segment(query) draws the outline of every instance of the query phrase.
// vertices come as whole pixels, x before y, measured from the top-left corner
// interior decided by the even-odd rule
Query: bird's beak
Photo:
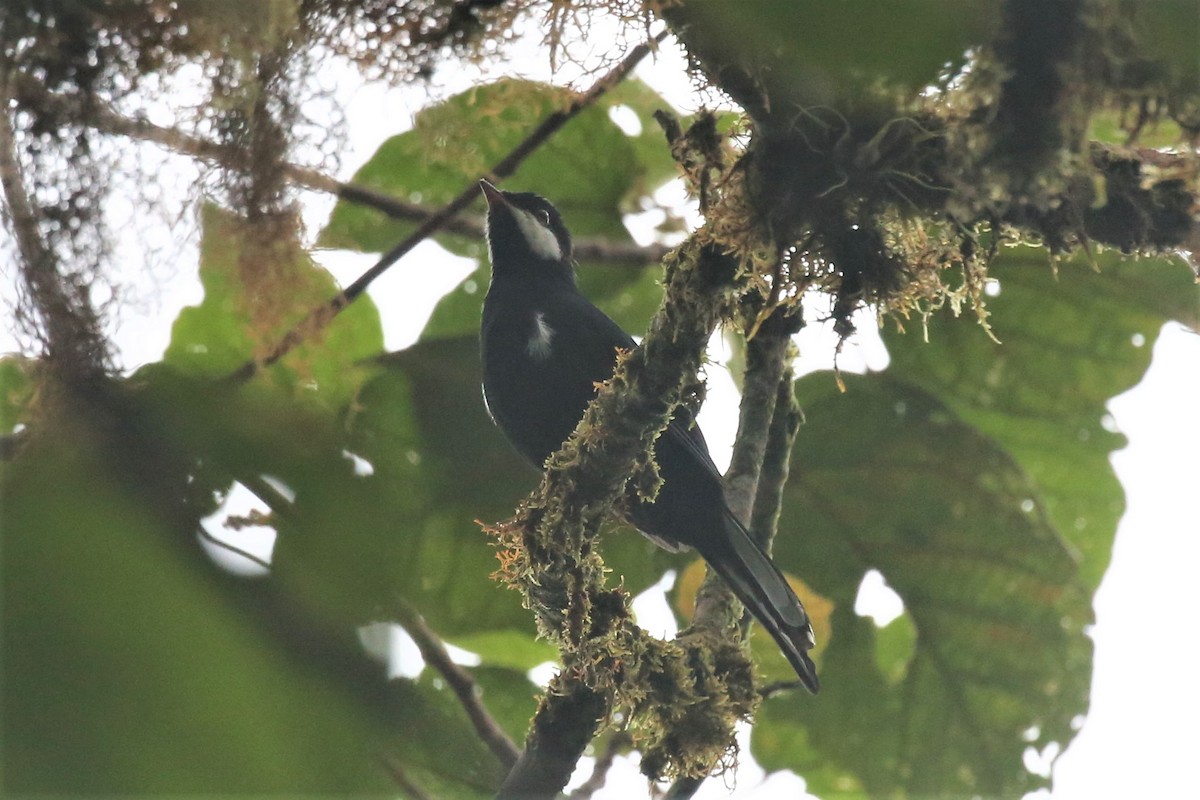
[[[507,206],[508,203],[502,192],[495,186],[485,179],[481,179],[479,185],[490,208],[499,205]]]

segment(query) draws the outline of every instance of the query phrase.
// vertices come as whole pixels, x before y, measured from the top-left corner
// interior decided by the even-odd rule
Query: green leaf
[[[910,614],[903,612],[887,625],[877,629],[875,639],[876,643],[875,660],[876,666],[888,685],[896,685],[906,676],[916,650],[917,630]]]
[[[1196,57],[1197,43],[1200,39],[1200,15],[1193,0],[1157,0],[1152,3],[1137,4],[1132,10],[1140,53],[1145,55],[1155,71],[1160,73],[1162,82],[1183,92],[1195,93],[1200,91],[1200,59]]]
[[[331,276],[288,238],[295,231],[262,231],[209,203],[203,207],[199,274],[205,295],[200,305],[183,308],[172,328],[172,337],[163,361],[188,375],[224,377],[257,353],[274,346],[295,325],[334,296],[339,289]],[[368,297],[360,297],[321,332],[294,349],[284,360],[268,370],[269,381],[334,408],[346,403],[357,389],[362,377],[352,366],[357,360],[379,353],[384,343],[377,309]],[[280,238],[264,250],[260,237],[273,235]]]
[[[573,96],[565,89],[523,80],[508,79],[466,91],[418,114],[412,130],[388,139],[354,176],[352,182],[434,208],[447,203],[521,142],[546,117],[569,106]],[[668,105],[650,90],[640,85],[620,90],[579,114],[538,148],[505,183],[506,190],[535,191],[553,199],[576,235],[603,235],[628,240],[619,215],[625,202],[653,189],[675,171],[664,139],[658,148],[647,147],[653,109]],[[319,245],[379,253],[389,249],[415,228],[413,223],[390,219],[378,211],[340,200],[319,239]],[[642,122],[643,136],[629,138],[607,116],[614,103],[634,109]],[[445,234],[438,239],[455,252],[475,257],[482,255],[481,244]]]
[[[477,738],[456,699],[438,683],[387,682],[382,665],[368,660],[354,628],[394,599],[398,586],[422,586],[427,558],[415,558],[403,533],[410,512],[425,512],[428,494],[413,485],[420,472],[399,452],[406,473],[380,458],[380,478],[360,474],[346,455],[345,427],[278,389],[259,383],[239,388],[180,376],[159,364],[103,394],[104,405],[73,407],[71,419],[46,426],[3,475],[3,660],[5,786],[23,793],[97,794],[383,794],[395,791],[378,759],[396,763],[438,797],[490,797],[503,775],[498,763]],[[205,556],[195,533],[213,507],[213,487],[269,476],[285,497],[271,508],[278,535],[271,575],[251,581],[225,574]],[[532,691],[511,681],[512,698],[496,687],[489,698],[519,717]],[[453,548],[441,561],[455,561],[453,530],[427,540]],[[473,582],[502,595],[482,569]],[[442,588],[467,596],[473,583]]]
[[[990,270],[1000,293],[987,301],[998,345],[971,319],[940,313],[929,319],[927,337],[885,332],[892,361],[887,372],[849,380],[846,395],[836,395],[830,375],[809,376],[797,385],[809,423],[801,430],[776,553],[781,564],[837,603],[829,645],[820,658],[824,689],[818,703],[798,696],[769,700],[755,733],[755,752],[766,765],[802,768],[816,793],[858,783],[873,794],[1016,794],[1040,783],[1021,766],[1024,748],[1071,741],[1075,719],[1086,712],[1091,646],[1081,630],[1090,618],[1090,598],[1107,565],[1122,495],[1108,458],[1124,441],[1106,418],[1105,402],[1142,378],[1157,331],[1167,319],[1200,323],[1200,292],[1184,266],[1159,260],[1123,261],[1105,254],[1092,265],[1064,262],[1055,274],[1043,256],[1028,248],[1006,251]],[[868,569],[878,569],[904,602],[906,615],[882,630],[852,612],[858,584]]]
[[[485,665],[505,668],[524,672],[546,662],[556,660],[559,655],[557,649],[546,641],[532,638],[526,630],[488,630],[453,637],[453,644],[480,656]]]
[[[1164,259],[1123,260],[1113,252],[1096,256],[1094,267],[1082,259],[1058,264],[1056,276],[1042,252],[1027,247],[1005,251],[988,272],[998,281],[999,295],[987,298],[991,326],[1001,345],[988,338],[970,316],[956,320],[948,312],[936,315],[928,323],[928,342],[888,330],[883,336],[891,354],[891,371],[940,398],[962,419],[997,441],[1032,477],[1054,527],[1081,557],[1081,578],[1094,591],[1108,565],[1116,523],[1124,508],[1122,491],[1109,462],[1109,454],[1124,445],[1126,439],[1114,430],[1105,408],[1106,401],[1137,384],[1148,367],[1154,342],[1163,324],[1172,318],[1193,326],[1200,323],[1200,291],[1185,265]]]
[[[459,700],[436,672],[426,669],[417,681],[401,679],[394,682],[403,693],[406,723],[395,742],[395,752],[423,788],[438,797],[477,798],[491,797],[504,776],[502,767],[474,730]],[[500,708],[496,701],[500,691],[488,691],[495,685],[490,674],[479,682],[485,703]]]
[[[480,692],[480,699],[491,714],[519,747],[523,744],[537,705],[536,698],[539,689],[528,679],[523,671],[500,667],[482,666],[472,670]]]
[[[817,700],[799,695],[769,701],[760,723],[765,743],[755,742],[755,755],[768,769],[796,765],[787,743],[800,736],[842,773],[826,785],[808,784],[814,793],[833,792],[847,775],[874,794],[990,794],[1012,796],[1036,787],[1042,781],[1024,770],[1021,757],[1026,746],[1071,739],[1073,719],[1086,711],[1092,647],[1083,629],[1091,620],[1088,592],[1078,576],[1078,564],[1041,507],[1037,485],[1004,450],[930,395],[889,373],[864,377],[848,376],[846,394],[839,394],[829,373],[812,374],[797,383],[797,394],[809,420],[797,440],[780,531],[799,531],[801,535],[778,537],[775,546],[778,561],[835,603],[831,638],[821,660],[823,691]],[[853,611],[858,586],[869,569],[878,569],[902,599],[916,633],[915,646],[903,670],[894,631],[882,631]],[[1021,735],[1035,726],[1040,732],[1035,743]]]

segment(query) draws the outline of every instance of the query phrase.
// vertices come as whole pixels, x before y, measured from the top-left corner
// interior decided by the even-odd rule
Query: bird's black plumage
[[[596,390],[595,385],[613,375],[617,349],[633,349],[635,341],[578,291],[575,282],[569,235],[559,213],[548,201],[534,194],[502,192],[485,181],[480,184],[488,201],[488,240],[493,274],[484,305],[481,332],[484,396],[493,420],[524,458],[540,469],[547,457],[559,449],[577,425]],[[676,418],[659,439],[654,454],[664,483],[653,504],[631,499],[628,518],[639,530],[668,549],[694,548],[721,575],[754,617],[769,631],[806,686],[815,693],[819,687],[814,666],[807,654],[814,641],[806,612],[780,572],[727,507],[721,476],[710,456],[699,428]]]

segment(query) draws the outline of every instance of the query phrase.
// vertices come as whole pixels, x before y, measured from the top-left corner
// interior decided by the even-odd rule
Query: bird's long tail
[[[810,620],[803,606],[776,565],[750,537],[745,529],[728,510],[725,516],[726,535],[711,545],[712,551],[700,553],[730,587],[749,612],[772,636],[807,688],[815,694],[820,689],[815,666],[806,653],[815,644]]]

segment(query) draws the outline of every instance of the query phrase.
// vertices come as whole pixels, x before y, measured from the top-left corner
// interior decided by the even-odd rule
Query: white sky
[[[1200,454],[1200,336],[1169,324],[1155,346],[1153,363],[1143,383],[1110,402],[1110,410],[1131,444],[1112,458],[1127,495],[1128,509],[1120,524],[1111,567],[1096,598],[1096,653],[1091,712],[1080,734],[1054,766],[1054,792],[1032,795],[1040,800],[1200,796],[1200,782],[1193,762],[1200,743],[1200,690],[1195,676],[1196,650],[1192,627],[1200,601],[1196,571],[1200,558],[1200,489],[1196,481]],[[474,263],[451,256],[428,242],[374,283],[369,292],[384,316],[389,349],[412,342],[436,300],[472,269]],[[127,369],[160,358],[169,336],[169,325],[183,305],[197,303],[202,295],[194,271],[196,253],[193,241],[179,250],[177,269],[157,270],[158,293],[126,308],[114,333]],[[350,135],[341,178],[347,178],[385,138],[407,128],[426,95],[361,84],[347,73],[342,76]],[[710,401],[701,420],[719,464],[725,461],[736,423],[731,380],[710,367]],[[637,74],[686,111],[698,107],[677,52],[667,47],[654,63],[644,64]],[[766,781],[744,745],[735,798],[797,797],[803,782],[794,776],[776,774]],[[600,800],[623,800],[645,794],[645,783],[630,762],[614,766],[608,785],[595,796]],[[330,252],[321,259],[344,285],[374,261],[372,256]],[[148,268],[139,237],[126,235],[118,245],[132,285]],[[434,92],[439,95],[453,93],[479,79],[471,70],[454,70]],[[333,201],[318,196],[306,204],[305,218],[314,233],[326,218]],[[545,54],[531,48],[520,72],[533,77],[546,78]],[[886,359],[868,339],[861,346],[862,361],[878,369]],[[717,779],[708,783],[698,796],[711,799],[729,796],[727,787]],[[137,215],[133,206],[117,202],[111,210],[116,229],[124,229],[120,214]],[[657,598],[639,598],[638,610],[653,624]],[[0,353],[16,349],[8,328],[0,332]],[[12,276],[7,274],[1,287],[11,308]],[[850,347],[840,365],[852,368],[856,352]],[[823,352],[811,341],[804,343],[806,352]],[[585,762],[576,780],[583,780],[591,766]],[[875,603],[887,603],[886,592]]]

